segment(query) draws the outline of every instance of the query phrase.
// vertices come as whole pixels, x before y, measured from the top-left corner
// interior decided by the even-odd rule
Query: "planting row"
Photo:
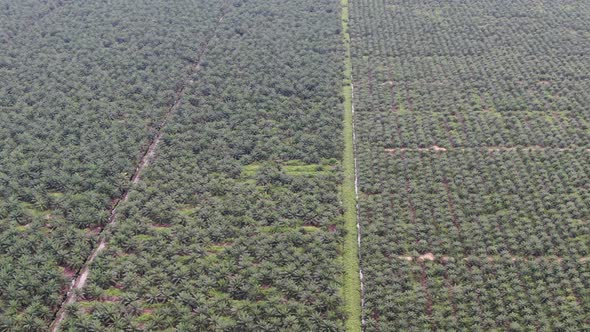
[[[447,1],[427,1],[419,3],[399,0],[388,2],[361,0],[352,4],[351,35],[357,46],[353,47],[355,81],[367,92],[356,96],[365,107],[420,112],[433,112],[463,110],[468,111],[494,109],[500,111],[572,110],[585,113],[590,98],[586,92],[590,86],[590,61],[584,56],[590,49],[589,31],[584,23],[590,18],[590,6],[583,3],[541,1],[532,7],[528,1],[501,2],[497,1],[477,1],[469,4]]]
[[[553,149],[568,149],[587,148],[590,141],[590,118],[583,114],[572,112],[528,112],[524,113],[516,112],[507,113],[493,112],[435,113],[431,114],[418,113],[394,113],[387,111],[374,111],[357,108],[357,122],[367,125],[360,126],[356,131],[360,141],[370,143],[372,147],[395,148],[425,148],[436,146],[447,149],[454,148],[499,147],[531,147]]]
[[[589,329],[590,292],[590,263],[573,260],[542,259],[536,260],[516,260],[510,257],[490,257],[472,256],[462,259],[453,258],[421,261],[412,261],[374,256],[365,266],[367,289],[380,289],[379,293],[367,292],[367,330],[374,331],[425,330],[516,331],[576,331]]]
[[[479,150],[440,152],[401,152],[389,153],[378,151],[358,155],[365,162],[360,165],[362,201],[361,209],[364,228],[364,247],[372,253],[380,252],[389,256],[433,253],[437,255],[494,255],[503,253],[537,256],[551,255],[564,256],[584,256],[589,254],[590,193],[588,189],[590,174],[590,154],[586,152],[508,151],[491,152]]]

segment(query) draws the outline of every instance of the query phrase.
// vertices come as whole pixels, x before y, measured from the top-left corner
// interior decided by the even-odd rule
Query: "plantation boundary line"
[[[150,161],[154,157],[156,149],[163,135],[163,130],[166,125],[181,103],[183,93],[192,77],[200,68],[204,56],[208,51],[210,42],[217,34],[217,30],[226,15],[226,3],[222,7],[220,15],[211,33],[199,46],[199,51],[185,76],[180,80],[180,84],[176,91],[174,102],[166,111],[160,124],[156,126],[157,132],[144,153],[130,180],[132,185],[137,184],[140,180],[141,173],[148,166]],[[107,236],[106,229],[115,224],[117,217],[117,209],[120,203],[128,200],[132,186],[129,186],[118,199],[114,201],[112,206],[107,224],[100,229],[98,246],[92,250],[90,255],[82,266],[75,275],[67,291],[50,327],[50,331],[54,332],[58,331],[60,325],[66,316],[66,310],[67,306],[76,302],[78,293],[84,288],[90,271],[90,267],[99,253],[103,251],[106,247]]]
[[[351,39],[348,32],[349,10],[349,0],[341,0],[341,9],[342,37],[345,48],[345,69],[342,90],[344,97],[344,124],[343,128],[344,148],[343,160],[344,178],[342,186],[342,200],[344,208],[344,226],[346,230],[343,247],[343,263],[344,267],[343,296],[345,304],[345,310],[347,315],[345,325],[347,331],[365,330],[364,303],[364,277],[362,268],[360,211],[358,202],[359,190],[358,168],[356,154],[357,147],[354,118],[354,90],[351,55]]]

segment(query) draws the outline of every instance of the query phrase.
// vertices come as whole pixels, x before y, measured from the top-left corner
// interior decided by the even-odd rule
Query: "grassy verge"
[[[345,226],[347,233],[344,241],[343,258],[343,262],[345,270],[343,292],[347,314],[346,327],[347,331],[361,331],[361,302],[358,255],[356,219],[355,172],[353,132],[352,91],[350,80],[352,71],[350,43],[350,37],[348,31],[348,23],[349,13],[348,0],[341,0],[342,9],[341,13],[343,40],[346,52],[345,59],[345,68],[342,92],[344,96],[344,154],[343,158],[344,180],[342,188],[342,198],[345,209]]]

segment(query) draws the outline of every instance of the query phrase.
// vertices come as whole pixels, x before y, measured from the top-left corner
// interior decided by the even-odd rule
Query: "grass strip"
[[[344,98],[344,148],[343,163],[344,179],[342,187],[342,199],[345,210],[344,215],[346,234],[343,251],[343,263],[345,270],[343,292],[347,317],[345,325],[347,331],[361,331],[361,297],[359,271],[359,262],[357,236],[357,219],[355,185],[355,166],[354,153],[353,130],[352,89],[351,83],[352,65],[351,61],[350,38],[348,31],[349,5],[349,0],[341,0],[342,9],[341,14],[343,40],[345,47],[345,67],[342,91]]]

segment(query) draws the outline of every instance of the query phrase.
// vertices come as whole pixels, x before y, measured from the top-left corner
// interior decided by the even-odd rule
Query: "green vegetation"
[[[0,0],[0,331],[48,331],[53,321],[64,331],[459,331],[590,331],[590,37],[590,5],[583,1],[427,0],[208,0],[144,1]],[[77,285],[72,304],[64,300],[71,285]],[[359,273],[363,269],[363,309]],[[363,231],[359,249],[357,221]],[[89,271],[87,283],[76,282]]]
[[[344,180],[342,186],[342,198],[344,209],[344,224],[346,231],[343,247],[343,264],[345,270],[343,292],[347,314],[346,327],[346,331],[358,331],[361,327],[361,301],[359,271],[359,261],[357,239],[357,219],[355,185],[355,171],[353,129],[352,90],[350,78],[352,73],[352,68],[350,48],[350,37],[348,32],[349,6],[348,0],[341,0],[341,15],[343,39],[346,48],[344,78],[342,86],[342,91],[344,98],[344,147],[343,164]]]
[[[320,163],[310,164],[305,163],[299,160],[291,160],[275,165],[284,173],[288,175],[310,176],[325,175],[337,171],[337,161],[333,160],[324,160]],[[241,177],[246,178],[255,179],[259,172],[266,165],[262,163],[255,163],[251,164],[245,165],[242,168],[242,172]],[[276,163],[269,163],[266,167]]]
[[[457,1],[364,0],[351,2],[350,16],[359,179],[365,302],[366,331],[456,330],[467,331],[590,330],[590,265],[589,261],[590,173],[588,94],[590,58],[582,56],[590,49],[585,26],[590,16],[590,6],[584,2],[546,1]]]
[[[90,267],[89,280],[74,305],[68,306],[61,330],[237,330],[344,330],[346,312],[342,303],[344,211],[339,195],[343,180],[342,100],[341,82],[343,54],[339,3],[327,0],[266,1],[258,0],[147,1],[139,3],[118,0],[105,2],[7,0],[0,3],[0,285],[0,330],[46,331],[63,300],[64,293],[103,233],[109,242]],[[130,181],[142,155],[159,132],[163,135],[139,182],[133,186]],[[113,206],[117,207],[117,222],[103,232]],[[118,203],[130,187],[129,199]]]
[[[200,44],[213,20],[206,12],[219,11],[216,3],[200,2],[189,7],[149,3],[134,4],[124,1],[104,2],[46,1],[0,1],[0,173],[0,329],[19,331],[46,331],[54,313],[61,304],[64,290],[87,257],[96,241],[98,231],[106,224],[112,203],[127,187],[142,147],[146,144],[175,93],[175,83],[184,72],[196,45]],[[177,18],[169,23],[170,16]]]
[[[125,202],[117,206],[118,222],[110,227],[107,248],[96,258],[80,301],[99,302],[90,310],[70,310],[62,326],[63,330],[120,329],[143,330],[184,330],[194,327],[204,330],[343,330],[346,317],[341,289],[344,272],[341,263],[344,229],[339,191],[343,181],[341,161],[343,152],[341,79],[343,58],[338,3],[312,0],[278,1],[229,1],[226,6],[208,12],[216,23],[207,27],[206,35],[214,34],[198,69],[184,88],[180,104],[163,129],[162,139],[154,157]],[[193,50],[201,45],[200,40],[187,38],[186,43],[194,42]]]

